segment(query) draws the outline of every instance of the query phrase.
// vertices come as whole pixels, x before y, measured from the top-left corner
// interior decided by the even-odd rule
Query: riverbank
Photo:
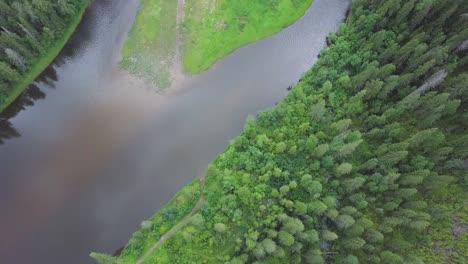
[[[142,0],[138,14],[122,51],[121,66],[132,74],[156,86],[161,90],[168,88],[174,82],[184,78],[184,72],[195,74],[199,73],[207,69],[217,61],[238,48],[276,33],[285,27],[290,25],[300,18],[311,5],[312,0],[301,1],[285,0],[278,1],[273,6],[253,1],[224,1],[212,0],[208,1],[192,0],[165,1],[161,0]]]
[[[211,70],[188,78],[181,86],[170,90],[179,92],[159,95],[129,76],[119,65],[121,49],[137,13],[139,4],[136,0],[93,1],[63,54],[64,62],[56,65],[46,77],[54,82],[40,83],[39,88],[47,92],[45,100],[20,112],[11,122],[20,134],[17,138],[6,141],[0,148],[0,166],[4,175],[2,185],[10,191],[1,193],[2,204],[0,208],[5,215],[0,230],[11,243],[0,248],[0,263],[62,263],[73,264],[92,263],[89,254],[92,250],[112,253],[126,243],[144,219],[148,219],[166,203],[219,153],[224,149],[227,141],[242,131],[246,116],[272,106],[287,93],[286,87],[297,81],[305,70],[311,67],[329,32],[334,31],[343,16],[346,4],[341,0],[317,0],[308,13],[296,23],[274,36],[239,49]],[[65,231],[70,242],[62,243]],[[37,244],[36,237],[41,238],[42,243]],[[53,187],[39,183],[53,183]]]
[[[148,260],[151,263],[166,263],[164,258],[155,260],[152,255],[162,244],[190,221],[193,215],[195,215],[205,202],[204,193],[203,195],[205,175],[204,173],[195,180],[180,190],[171,201],[166,204],[163,210],[158,211],[151,219],[141,222],[141,229],[134,233],[128,244],[123,249],[119,256],[113,257],[103,254],[95,253],[91,253],[90,256],[100,263],[108,263],[103,260],[109,261],[118,259],[118,263],[143,263]]]
[[[466,158],[465,131],[467,99],[466,89],[459,89],[466,79],[466,62],[456,63],[466,58],[466,53],[449,52],[463,44],[461,25],[468,26],[462,16],[468,9],[466,4],[434,3],[442,11],[451,13],[458,21],[436,14],[422,15],[420,7],[391,6],[383,12],[379,2],[354,1],[348,19],[335,34],[330,34],[328,47],[324,48],[318,61],[284,99],[272,108],[248,119],[243,132],[211,163],[206,180],[206,205],[184,226],[161,245],[154,251],[138,248],[125,248],[124,255],[138,254],[135,258],[121,263],[134,263],[151,252],[149,263],[286,263],[356,263],[368,261],[378,263],[465,263],[467,254],[468,218],[466,172],[463,162]],[[437,56],[428,49],[417,54],[421,46],[410,44],[420,42],[425,46],[447,51],[446,56]],[[403,28],[411,20],[414,26],[409,31],[396,34],[382,35],[389,31]],[[440,69],[452,70],[438,83],[434,85],[434,76],[440,75]],[[435,88],[430,92],[420,92],[429,83]],[[401,14],[402,9],[408,11],[404,17],[396,17],[387,14]],[[389,46],[381,45],[383,39],[393,42]],[[146,245],[144,240],[133,243]]]
[[[268,3],[261,1],[240,0],[234,1],[206,0],[204,1],[196,0],[185,0],[184,40],[183,54],[184,64],[184,70],[192,74],[196,74],[208,69],[217,61],[239,48],[249,43],[254,42],[276,33],[285,27],[289,26],[302,16],[311,5],[313,1],[309,0],[301,1],[287,0],[271,1]]]
[[[69,26],[60,39],[56,41],[54,45],[41,57],[37,60],[31,68],[22,78],[17,84],[12,87],[6,99],[2,102],[0,102],[0,113],[4,110],[21,95],[22,92],[39,76],[55,59],[66,44],[80,23],[85,12],[91,1],[92,0],[88,0],[83,5],[77,15],[72,21]]]

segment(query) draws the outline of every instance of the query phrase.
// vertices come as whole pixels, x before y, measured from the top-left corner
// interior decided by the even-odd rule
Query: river
[[[186,79],[169,92],[162,95],[118,68],[119,54],[138,8],[138,0],[94,0],[78,29],[57,59],[17,102],[0,117],[0,201],[0,235],[0,263],[69,264],[93,263],[88,256],[91,251],[112,253],[127,242],[142,220],[147,219],[171,199],[176,192],[195,177],[242,129],[247,116],[272,106],[287,94],[287,87],[297,81],[315,62],[329,32],[334,31],[343,19],[349,0],[315,0],[312,6],[299,21],[275,35],[239,49],[217,63],[209,71]]]

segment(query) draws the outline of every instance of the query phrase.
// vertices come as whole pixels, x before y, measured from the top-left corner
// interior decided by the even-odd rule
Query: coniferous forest
[[[184,188],[150,220],[144,221],[125,247],[114,256],[91,252],[92,257],[101,264],[186,263],[278,263],[331,263],[354,264],[360,263],[409,264],[468,263],[468,0],[352,0],[346,18],[335,33],[330,33],[316,64],[292,87],[288,95],[275,106],[247,119],[244,129],[207,168],[205,173]],[[163,101],[142,100],[139,96],[118,100],[112,97],[99,100],[89,94],[82,101],[91,100],[90,105],[75,103],[76,115],[67,115],[45,131],[44,125],[26,126],[27,117],[20,123],[21,132],[46,131],[53,136],[29,139],[7,148],[10,152],[45,155],[31,163],[51,163],[42,172],[31,166],[32,178],[21,178],[23,170],[1,168],[3,186],[2,211],[6,220],[0,224],[11,243],[1,255],[23,251],[33,258],[54,247],[48,254],[66,255],[94,239],[103,241],[111,236],[99,229],[127,212],[120,208],[103,209],[111,196],[125,205],[135,205],[131,201],[149,200],[150,195],[132,200],[141,189],[148,191],[131,178],[117,177],[97,178],[106,171],[121,172],[113,162],[135,167],[135,175],[146,185],[150,177],[143,172],[154,168],[149,162],[133,163],[126,151],[128,144],[132,155],[151,153],[151,158],[169,157],[187,168],[190,148],[198,150],[198,145],[191,146],[180,131],[174,131],[174,139],[162,154],[143,147],[139,128],[152,129],[148,124],[173,124],[163,129],[173,128],[198,133],[190,124],[156,122],[153,111],[166,108],[138,108],[133,105],[156,104]],[[74,31],[90,0],[0,0],[0,113],[52,62]],[[228,32],[234,41],[252,16],[266,29],[273,25],[275,16],[259,17],[269,12],[274,15],[284,7],[307,7],[310,0],[263,0],[256,3],[262,12],[251,16],[247,6],[234,1],[203,1],[204,7],[194,2],[184,7],[184,1],[170,2],[166,0],[153,3],[135,22],[149,31],[139,31],[135,36],[154,41],[164,25],[170,34],[162,39],[176,45],[184,35],[177,31],[190,29],[190,25],[182,21],[184,9],[204,33],[204,47],[212,46],[214,31],[224,36],[231,23],[240,28]],[[126,111],[136,111],[151,118],[117,135],[109,132],[133,123],[125,119],[139,119]],[[207,100],[192,102],[171,106],[184,114],[213,102]],[[111,27],[121,28],[119,21],[120,12],[109,12],[112,19],[104,19],[102,32],[112,32]],[[4,138],[21,136],[6,119],[0,119],[0,128]],[[98,55],[121,38],[125,32],[109,34],[105,49],[96,48]],[[52,227],[46,224],[69,216],[79,220]],[[153,20],[162,21],[159,16],[167,16],[171,24],[160,23],[161,29],[145,22]],[[24,243],[43,241],[44,245],[34,245],[34,250],[23,250]],[[62,96],[55,103],[60,111],[70,102]],[[167,131],[160,130],[149,134],[162,142]],[[79,118],[77,109],[85,107],[95,112]],[[244,97],[226,90],[228,99],[241,101]],[[34,86],[29,92],[40,99],[46,95]],[[163,13],[162,3],[183,13]],[[229,107],[230,100],[220,99],[214,107]],[[30,151],[29,145],[44,147],[47,151]],[[53,252],[63,244],[71,244],[64,252]],[[97,236],[74,236],[84,230]],[[115,72],[110,59],[101,63]],[[216,109],[203,108],[201,113],[212,111],[218,120]],[[260,34],[252,23],[252,38]],[[189,33],[193,43],[201,36]],[[201,56],[198,71],[214,61],[204,65]],[[165,171],[157,168],[150,173],[161,174]],[[13,195],[16,185],[21,185],[17,196]],[[204,137],[192,137],[205,145]],[[109,90],[114,95],[128,90]],[[148,65],[154,65],[155,61],[148,55]],[[105,86],[97,79],[89,83]],[[167,110],[167,121],[175,117]],[[128,227],[125,219],[117,227]],[[65,145],[74,141],[79,147]],[[126,133],[139,133],[132,138]],[[128,61],[139,62],[133,56]],[[214,13],[220,21],[209,16]],[[63,130],[55,129],[65,123]],[[49,240],[44,234],[56,237]]]
[[[208,168],[201,207],[188,223],[149,256],[145,256],[145,263],[458,263],[468,263],[468,238],[466,233],[468,188],[466,164],[468,145],[468,0],[354,0],[347,18],[336,33],[330,35],[317,63],[276,107],[248,120],[244,130]],[[150,250],[150,246],[162,236],[161,230],[189,212],[200,195],[193,183],[186,190],[194,189],[191,196],[184,192],[149,221],[144,222],[142,230],[135,234],[118,259],[119,263],[134,263]],[[98,256],[102,261],[112,263],[114,258]]]
[[[8,0],[2,0],[0,3],[0,111],[8,104],[31,82],[44,70],[57,54],[65,43],[67,39],[62,40],[66,32],[69,31],[71,24],[77,24],[80,20],[80,15],[89,1],[87,0],[60,0],[56,1],[38,0],[24,0],[20,1]],[[56,42],[63,42],[58,48],[54,48],[61,43]],[[71,28],[72,33],[75,28]]]

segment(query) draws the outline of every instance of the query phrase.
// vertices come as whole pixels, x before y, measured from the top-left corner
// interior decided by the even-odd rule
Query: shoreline
[[[81,23],[82,19],[92,0],[88,0],[83,6],[76,17],[71,24],[64,33],[62,37],[56,41],[54,45],[50,47],[48,51],[41,57],[37,61],[23,77],[11,90],[4,103],[0,103],[0,113],[2,112],[9,106],[27,89],[29,85],[33,83],[47,67],[49,67],[60,53],[71,37],[80,23]]]
[[[191,50],[185,46],[183,47],[184,51],[183,58],[183,68],[186,73],[190,75],[197,75],[204,72],[209,70],[213,67],[221,60],[229,55],[233,53],[240,48],[264,39],[274,35],[289,27],[301,19],[312,6],[314,0],[308,0],[307,7],[303,10],[293,10],[297,16],[291,16],[286,20],[283,23],[281,27],[278,26],[259,30],[258,34],[253,38],[244,37],[242,41],[229,47],[229,48],[218,53],[217,55],[207,59],[205,57],[204,61],[208,61],[209,63],[201,66],[196,64],[193,60],[187,59],[187,54],[191,53],[186,51]],[[189,37],[189,32],[185,32],[184,36],[187,40]],[[225,38],[229,36],[229,35],[223,37]],[[235,37],[239,39],[239,36]]]
[[[163,94],[177,92],[191,78],[214,67],[218,62],[238,49],[271,36],[290,26],[303,17],[312,6],[313,0],[308,0],[307,8],[299,10],[295,10],[295,15],[290,16],[281,27],[267,28],[261,30],[261,34],[251,39],[247,38],[239,45],[235,45],[230,48],[228,52],[222,52],[218,54],[216,59],[210,62],[210,65],[202,70],[196,71],[191,70],[192,66],[187,66],[193,62],[187,62],[188,53],[193,53],[187,46],[191,36],[189,28],[193,21],[193,2],[186,0],[177,0],[169,7],[165,5],[160,6],[164,14],[160,12],[155,12],[147,2],[142,0],[140,3],[140,8],[128,37],[121,52],[121,59],[120,63],[123,68],[132,75],[143,80],[151,86],[155,87],[157,92]],[[172,25],[170,27],[152,28],[147,25],[155,23],[164,24],[165,21]],[[226,33],[224,37],[229,39],[232,36]],[[146,61],[153,56],[153,62]],[[143,32],[149,32],[144,35]],[[150,39],[148,36],[154,36]]]
[[[204,192],[205,190],[205,180],[207,172],[205,172],[199,175],[195,180],[200,183],[200,190],[202,191],[198,200],[197,204],[194,205],[192,210],[186,216],[172,224],[169,229],[160,236],[151,247],[147,248],[143,254],[137,259],[138,263],[142,263],[161,247],[162,245],[178,231],[188,223],[188,219],[201,209],[199,207],[202,203],[206,203]],[[188,192],[192,187],[193,181],[189,181],[186,185],[179,189],[175,195],[171,198],[172,199],[154,213],[154,215],[149,218],[150,221],[156,217],[160,216],[164,209],[171,208],[175,208],[173,203],[181,193]],[[130,244],[127,240],[127,244],[116,250],[112,256],[118,260],[122,256],[121,253],[125,251]],[[340,23],[346,22],[349,16],[350,4],[347,9],[346,13]],[[172,83],[170,92],[177,92],[180,90],[172,89],[175,83]],[[313,6],[311,5],[298,20],[296,20],[293,24],[305,15],[308,10]],[[177,29],[179,29],[179,13],[177,13]],[[141,228],[133,233],[134,234],[145,231]],[[180,2],[185,3],[185,0],[178,0],[178,12]],[[213,165],[212,161],[206,166],[209,167]],[[191,76],[190,73],[186,73],[184,77]],[[290,24],[282,29],[282,30],[293,25]],[[217,61],[210,67],[213,67],[219,62]],[[180,37],[180,31],[178,31],[177,37]],[[174,67],[173,70],[181,70]],[[248,43],[243,46],[245,46],[252,43]],[[175,55],[174,62],[177,59]],[[183,62],[181,59],[177,62]]]

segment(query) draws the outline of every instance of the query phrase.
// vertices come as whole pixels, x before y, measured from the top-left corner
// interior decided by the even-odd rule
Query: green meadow
[[[238,0],[186,0],[185,5],[184,40],[183,54],[185,71],[194,74],[206,70],[218,60],[240,47],[271,35],[294,22],[302,16],[312,3],[312,0],[286,0],[264,1]]]

